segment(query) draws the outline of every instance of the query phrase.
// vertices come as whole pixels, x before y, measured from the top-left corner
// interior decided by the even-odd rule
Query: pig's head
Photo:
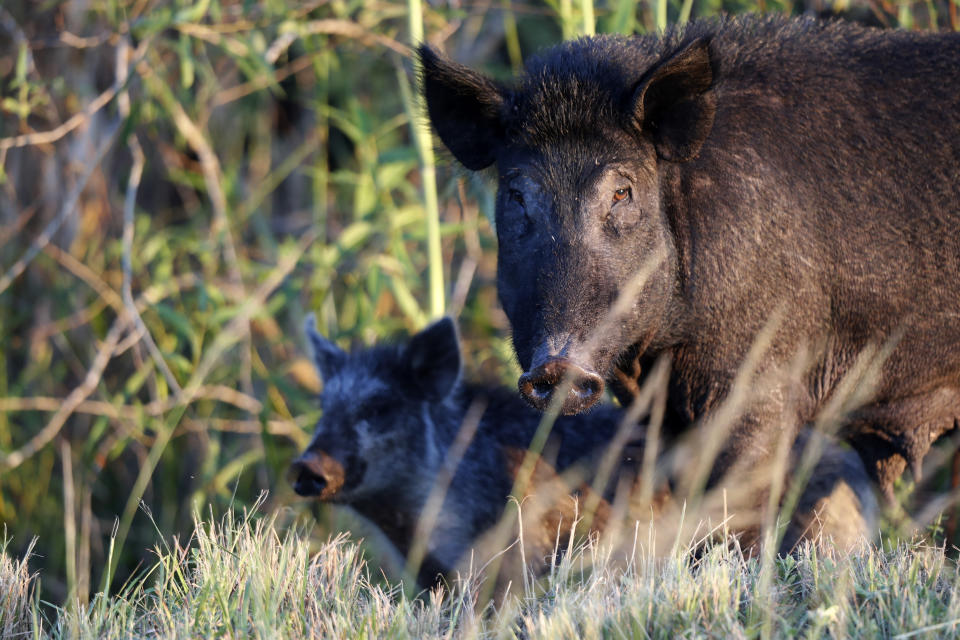
[[[404,344],[386,345],[346,352],[317,332],[312,315],[307,321],[306,330],[318,371],[324,383],[320,398],[323,413],[307,450],[291,464],[291,478],[297,494],[348,504],[369,500],[401,499],[417,480],[440,462],[433,436],[430,405],[444,401],[456,388],[460,370],[459,342],[454,324],[449,318],[442,319],[413,336]]]
[[[675,178],[670,168],[697,157],[714,121],[715,101],[711,88],[713,78],[708,41],[591,38],[563,44],[527,64],[525,73],[508,87],[470,69],[444,59],[426,46],[421,47],[422,85],[432,123],[444,144],[465,167],[474,171],[495,165],[499,178],[496,211],[499,297],[512,326],[513,344],[524,372],[519,382],[520,392],[535,408],[546,409],[556,389],[567,390],[561,411],[574,414],[592,406],[602,395],[604,382],[623,355],[668,340],[670,313],[678,298],[678,261],[666,192]]]

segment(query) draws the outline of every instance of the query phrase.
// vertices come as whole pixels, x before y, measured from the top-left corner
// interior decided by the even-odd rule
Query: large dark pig
[[[960,35],[873,30],[844,23],[774,17],[747,17],[691,24],[659,36],[585,38],[556,46],[527,62],[524,74],[504,85],[422,47],[423,88],[434,127],[447,148],[469,170],[495,166],[499,179],[496,214],[499,296],[510,321],[523,374],[519,389],[533,406],[544,409],[564,375],[574,382],[562,405],[566,414],[583,411],[598,401],[606,380],[621,399],[630,397],[645,364],[663,353],[672,358],[670,393],[674,431],[711,416],[728,397],[736,375],[763,326],[776,328],[755,369],[767,388],[746,404],[724,441],[712,478],[740,463],[753,464],[768,455],[781,428],[794,432],[821,412],[862,351],[871,346],[887,350],[871,401],[847,419],[845,433],[887,493],[909,461],[916,471],[930,444],[960,418]],[[803,352],[808,356],[802,376],[774,376]]]

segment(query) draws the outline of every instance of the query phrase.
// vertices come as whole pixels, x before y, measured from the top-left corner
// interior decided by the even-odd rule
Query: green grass
[[[105,629],[154,628],[187,636],[192,619],[210,635],[258,633],[246,624],[367,626],[377,634],[418,636],[416,624],[435,634],[518,634],[527,626],[611,624],[644,626],[640,604],[676,607],[657,619],[678,628],[684,618],[751,635],[771,618],[749,603],[758,568],[715,549],[717,589],[743,588],[736,604],[712,591],[706,609],[683,607],[658,589],[690,579],[683,563],[592,575],[594,594],[570,588],[545,599],[525,601],[490,618],[469,617],[465,599],[405,601],[397,589],[357,578],[356,548],[342,540],[322,548],[345,567],[308,560],[306,531],[280,534],[270,519],[258,529],[235,523],[194,530],[193,512],[213,513],[212,520],[271,491],[259,510],[271,515],[295,502],[284,473],[319,415],[314,398],[319,384],[308,360],[300,326],[306,311],[317,311],[321,330],[344,346],[418,329],[443,310],[457,317],[472,373],[508,382],[517,379],[506,319],[496,303],[492,187],[481,177],[463,175],[442,153],[433,158],[407,46],[422,36],[460,60],[504,79],[527,56],[559,39],[592,32],[653,33],[667,22],[753,10],[803,11],[803,6],[777,0],[555,0],[485,4],[371,1],[99,0],[76,2],[5,0],[0,6],[0,523],[5,529],[0,584],[0,636],[30,628],[54,635],[109,635]],[[915,620],[900,617],[893,585],[821,606],[814,596],[777,583],[774,594],[791,613],[771,622],[776,629],[845,623],[855,601],[902,630],[952,617],[948,606]],[[250,544],[270,536],[295,582],[269,583],[261,556],[220,576],[203,572],[229,561],[217,551]],[[900,2],[875,9],[889,25],[955,27],[956,4]],[[861,559],[900,571],[937,551],[903,548]],[[342,529],[340,514],[320,507],[311,540]],[[358,611],[334,609],[319,593],[356,597]],[[923,489],[943,491],[951,485],[945,464]],[[614,584],[639,599],[615,608]],[[674,572],[657,578],[649,599],[641,585],[659,570]],[[606,614],[576,612],[579,597]],[[855,570],[821,562],[824,576]],[[178,574],[176,536],[188,550]],[[230,582],[249,569],[256,583]],[[303,603],[284,598],[301,588]],[[159,557],[147,551],[161,540]]]
[[[735,543],[714,545],[694,554],[682,545],[669,557],[652,557],[644,548],[649,532],[640,531],[634,544],[615,550],[588,542],[562,558],[548,575],[520,592],[485,608],[477,606],[478,581],[467,575],[449,588],[407,597],[399,586],[390,586],[364,562],[357,544],[340,534],[313,548],[308,528],[278,526],[278,515],[228,514],[219,521],[200,521],[189,541],[164,540],[154,550],[154,560],[113,596],[98,596],[83,608],[58,610],[29,597],[36,586],[19,561],[0,555],[0,583],[8,597],[0,598],[0,627],[12,638],[204,638],[237,637],[272,638],[673,638],[677,637],[770,638],[933,638],[960,637],[960,584],[955,561],[947,558],[942,548],[902,543],[886,551],[871,547],[852,555],[836,556],[805,548],[795,556],[778,559],[767,569],[760,560],[743,557]],[[774,574],[772,590],[763,576],[765,569]]]

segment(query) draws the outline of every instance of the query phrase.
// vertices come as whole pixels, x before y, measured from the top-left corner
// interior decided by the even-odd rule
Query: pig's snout
[[[325,454],[308,451],[302,455],[292,463],[290,476],[293,482],[294,491],[298,494],[305,497],[319,497],[325,500],[338,490],[343,483],[343,471],[341,465]]]
[[[592,406],[601,398],[604,387],[603,379],[598,375],[579,366],[566,358],[554,357],[535,367],[520,377],[518,384],[520,392],[527,402],[537,409],[543,411],[549,407],[554,393],[557,389],[568,389],[561,408],[563,414],[575,414],[584,411]]]

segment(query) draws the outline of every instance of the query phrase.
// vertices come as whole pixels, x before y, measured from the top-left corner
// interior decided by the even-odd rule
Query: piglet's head
[[[291,479],[297,494],[349,504],[365,500],[399,500],[418,474],[427,473],[442,462],[431,439],[431,408],[454,392],[460,373],[459,343],[454,323],[448,318],[442,319],[400,344],[390,344],[346,351],[318,333],[312,316],[307,319],[306,332],[323,385],[320,399],[323,412],[308,448],[291,464]]]

